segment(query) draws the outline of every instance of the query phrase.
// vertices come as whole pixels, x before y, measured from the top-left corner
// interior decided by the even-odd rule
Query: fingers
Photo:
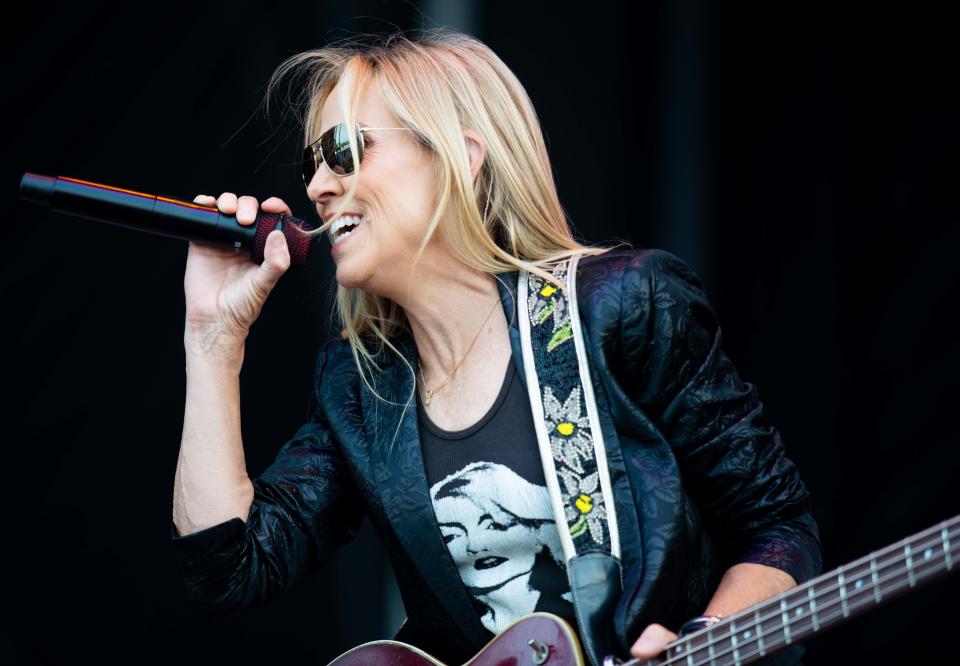
[[[224,192],[217,198],[216,203],[217,207],[222,213],[231,214],[235,214],[237,210],[238,200],[236,195],[230,192]]]
[[[251,196],[240,196],[237,200],[235,217],[241,225],[248,226],[255,221],[259,211],[259,203],[257,199]]]
[[[254,223],[261,207],[266,212],[284,215],[292,215],[290,208],[283,200],[277,197],[271,197],[264,201],[262,207],[254,196],[243,196],[237,197],[233,192],[223,192],[218,199],[208,195],[198,195],[193,202],[208,205],[216,204],[221,212],[230,215],[234,215],[241,225],[248,226]]]
[[[293,215],[287,204],[281,199],[277,197],[271,197],[263,201],[262,206],[263,210],[271,213],[275,213],[283,215]]]
[[[234,193],[228,192],[223,192],[217,200],[217,206],[221,212],[230,215],[235,215],[236,220],[242,225],[247,226],[253,223],[256,219],[259,207],[257,199],[251,196],[241,196],[238,198]]]
[[[678,635],[661,625],[655,623],[647,626],[638,639],[633,645],[630,650],[631,655],[636,658],[651,658],[659,655],[667,644],[677,639]]]

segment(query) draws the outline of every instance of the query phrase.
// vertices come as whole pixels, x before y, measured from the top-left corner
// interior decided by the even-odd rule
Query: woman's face
[[[461,563],[460,574],[465,584],[472,587],[489,587],[502,584],[517,576],[531,571],[541,546],[536,539],[531,540],[516,533],[527,529],[512,516],[493,505],[482,507],[462,495],[444,497],[435,504],[435,509],[444,539],[454,559]]]
[[[365,148],[357,191],[346,212],[359,214],[363,219],[350,236],[333,247],[332,252],[336,267],[336,279],[342,286],[390,296],[405,282],[419,244],[424,236],[434,207],[435,185],[430,153],[419,145],[412,131],[406,130],[364,131]],[[307,189],[310,199],[316,202],[318,212],[325,221],[340,208],[356,174],[340,177],[333,175],[325,165],[320,165]],[[373,81],[356,112],[361,127],[400,127],[400,123],[390,114],[382,100],[379,81]],[[321,132],[343,121],[337,102],[339,84],[325,102],[321,116]],[[443,251],[439,235],[434,235],[421,261],[426,260],[432,251]]]

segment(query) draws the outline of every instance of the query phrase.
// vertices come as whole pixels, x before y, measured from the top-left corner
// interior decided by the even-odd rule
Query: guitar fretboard
[[[951,572],[960,556],[960,515],[797,586],[779,595],[730,616],[702,630],[671,643],[660,657],[650,660],[629,660],[624,666],[658,665],[675,664],[679,666],[720,666],[747,664],[791,643],[799,642],[824,629],[836,625],[903,594],[915,587],[932,581]]]

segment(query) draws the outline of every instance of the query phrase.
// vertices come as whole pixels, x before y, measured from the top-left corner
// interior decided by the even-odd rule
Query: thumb
[[[291,262],[289,251],[287,247],[286,240],[281,230],[274,230],[268,235],[264,249],[264,260],[259,267],[258,276],[268,287],[272,288],[289,267]]]
[[[677,635],[661,625],[655,623],[647,626],[638,639],[633,645],[630,650],[630,654],[636,658],[651,658],[659,655],[667,644],[677,639]]]

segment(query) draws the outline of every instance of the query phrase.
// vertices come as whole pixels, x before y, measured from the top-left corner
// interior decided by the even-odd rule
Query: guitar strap
[[[579,255],[558,263],[551,273],[568,288],[566,294],[551,283],[523,269],[518,272],[518,304],[527,304],[520,311],[519,324],[526,380],[544,473],[562,546],[577,620],[585,652],[593,666],[601,666],[605,655],[612,654],[614,645],[612,613],[622,590],[619,534],[604,445],[576,299],[576,277]]]

